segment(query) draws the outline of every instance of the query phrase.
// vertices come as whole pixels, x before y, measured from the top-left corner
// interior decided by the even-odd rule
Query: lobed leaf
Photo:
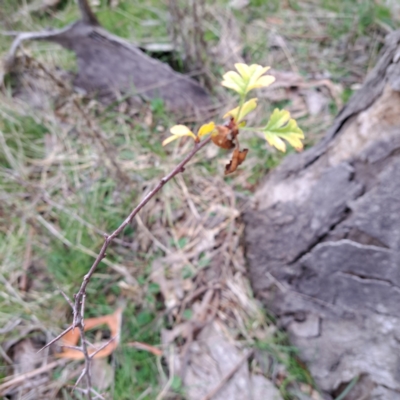
[[[303,131],[299,128],[296,121],[290,117],[290,113],[286,110],[281,110],[275,109],[272,114],[266,126],[262,130],[268,143],[272,146],[283,152],[286,152],[286,144],[282,139],[286,140],[290,144],[297,150],[301,150],[303,147],[302,139],[304,139]]]
[[[242,78],[237,72],[233,71],[229,71],[223,75],[223,80],[221,84],[226,87],[231,89],[239,93],[240,94],[244,94],[245,87],[245,83]]]
[[[236,63],[235,66],[238,72],[230,71],[224,74],[223,77],[222,85],[235,91],[242,96],[246,95],[250,91],[257,88],[266,87],[275,81],[275,77],[268,75],[263,76],[271,67],[262,67],[261,65],[255,64],[249,65],[241,63]]]

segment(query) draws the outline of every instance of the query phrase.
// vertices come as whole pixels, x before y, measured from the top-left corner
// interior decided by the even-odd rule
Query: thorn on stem
[[[62,337],[72,329],[73,329],[73,326],[70,326],[55,338],[48,343],[38,351],[36,352],[39,353],[54,343]]]

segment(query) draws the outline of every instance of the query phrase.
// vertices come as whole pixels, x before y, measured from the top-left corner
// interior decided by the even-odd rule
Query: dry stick
[[[97,353],[98,353],[106,347],[112,342],[115,340],[116,340],[117,337],[115,336],[110,339],[95,351],[90,355],[90,358],[93,359]]]
[[[70,306],[72,310],[74,310],[74,306],[72,302],[66,294],[59,288],[58,289],[61,293],[66,301],[67,301]]]
[[[106,400],[105,399],[105,398],[98,393],[93,389],[91,389],[91,390],[95,396],[93,400],[98,399]],[[79,388],[75,388],[73,389],[81,392],[84,394],[87,394],[87,391],[84,389]]]
[[[75,350],[82,352],[82,348],[81,346],[65,345],[65,344],[61,346],[64,348]]]
[[[174,352],[173,348],[170,348],[170,360],[169,364],[170,372],[170,376],[166,384],[162,390],[158,395],[156,399],[157,400],[162,400],[164,397],[168,392],[172,384],[174,376]]]
[[[156,195],[165,184],[178,174],[184,171],[184,167],[197,152],[211,141],[210,137],[205,140],[195,145],[193,149],[169,174],[162,178],[156,187],[144,197],[140,203],[135,208],[118,228],[109,236],[105,235],[105,240],[101,249],[98,255],[89,271],[85,276],[79,291],[76,295],[74,309],[78,310],[87,286],[95,270],[102,260],[102,259],[106,257],[106,250],[114,238],[119,235],[132,220],[139,211]],[[75,316],[73,326],[77,326],[77,321]]]
[[[87,386],[87,396],[88,400],[92,400],[91,391],[92,387],[91,378],[91,372],[90,368],[91,364],[91,358],[89,354],[85,337],[84,326],[84,312],[86,296],[86,292],[83,292],[81,299],[80,306],[75,303],[74,314],[74,321],[77,314],[78,315],[79,321],[79,326],[81,341],[82,352],[83,352],[85,359],[85,367],[80,378],[86,376]],[[76,383],[75,382],[75,388],[79,382],[79,377]]]
[[[100,262],[106,257],[106,251],[111,242],[118,236],[133,219],[137,214],[161,189],[164,185],[178,174],[183,172],[185,166],[193,157],[196,153],[211,141],[211,136],[201,142],[196,144],[192,150],[169,174],[162,178],[155,188],[145,196],[142,200],[132,211],[120,226],[110,235],[105,235],[105,240],[101,249],[93,264],[88,272],[85,276],[78,292],[75,296],[75,301],[73,307],[74,317],[72,326],[71,326],[54,340],[45,346],[42,350],[57,340],[70,330],[79,327],[83,351],[85,358],[85,367],[75,386],[76,386],[86,374],[87,378],[87,393],[88,399],[91,399],[91,377],[90,368],[91,358],[88,353],[84,330],[84,321],[83,316],[87,285]]]
[[[48,343],[37,352],[38,353],[39,353],[57,341],[67,333],[73,329],[73,326],[70,326],[55,338]]]
[[[64,360],[58,360],[51,363],[45,365],[32,371],[16,376],[9,380],[1,384],[0,385],[0,395],[2,395],[6,389],[7,389],[15,385],[20,384],[28,379],[48,371],[52,369],[62,365],[66,363],[67,360],[63,359]]]
[[[205,396],[200,400],[211,400],[235,374],[246,360],[252,355],[253,351],[254,350],[251,350],[241,358],[239,362],[224,376],[217,386],[213,389]]]

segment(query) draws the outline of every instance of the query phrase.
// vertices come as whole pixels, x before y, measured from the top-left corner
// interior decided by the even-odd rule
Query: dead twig
[[[72,302],[66,294],[59,288],[60,291],[64,298],[68,303],[73,311],[74,307]]]
[[[94,262],[88,272],[85,276],[78,292],[74,297],[74,304],[66,297],[66,301],[72,306],[74,315],[73,324],[40,350],[41,351],[46,348],[59,339],[72,329],[79,328],[81,340],[81,351],[83,352],[85,360],[85,366],[74,387],[86,376],[87,384],[86,394],[88,399],[92,399],[91,392],[91,370],[90,366],[93,354],[89,356],[84,330],[84,312],[87,286],[96,269],[106,256],[106,251],[113,240],[128,226],[138,213],[162,188],[165,184],[179,174],[183,172],[185,166],[194,156],[201,149],[211,141],[210,137],[199,143],[196,143],[194,147],[189,153],[169,174],[162,178],[158,184],[153,188],[131,212],[127,218],[122,223],[111,235],[104,235],[105,239],[102,247]]]
[[[169,378],[166,384],[162,390],[157,397],[156,400],[162,400],[167,394],[172,384],[174,376],[174,352],[172,348],[170,350],[170,358],[169,362],[170,374]]]
[[[115,340],[116,340],[116,337],[112,337],[95,351],[89,355],[92,360],[95,356],[97,354],[102,350],[108,346],[109,344]]]
[[[87,386],[87,396],[88,400],[92,400],[91,391],[92,387],[91,370],[91,363],[92,359],[89,354],[85,337],[84,328],[84,313],[86,296],[86,292],[83,292],[81,297],[80,306],[79,308],[79,303],[75,303],[74,308],[74,322],[73,327],[76,320],[80,320],[78,325],[80,332],[82,351],[84,355],[85,359],[85,367],[80,378],[86,376]],[[79,384],[79,378],[75,385],[75,387]]]
[[[73,326],[70,326],[55,338],[48,343],[37,352],[38,353],[44,350],[57,341],[61,338],[67,333],[73,329]]]
[[[246,362],[249,357],[253,354],[253,350],[251,350],[251,351],[244,355],[234,367],[225,375],[217,386],[213,389],[205,396],[201,399],[204,400],[211,400],[224,386],[235,374],[237,372],[244,362]]]
[[[2,395],[6,389],[8,389],[13,386],[18,385],[31,378],[41,374],[62,365],[68,361],[66,360],[58,360],[26,373],[22,374],[15,377],[7,381],[0,385],[0,395]]]
[[[162,356],[164,352],[156,347],[149,345],[145,343],[135,341],[133,342],[127,343],[126,346],[135,348],[141,350],[149,352],[155,355],[156,356]]]

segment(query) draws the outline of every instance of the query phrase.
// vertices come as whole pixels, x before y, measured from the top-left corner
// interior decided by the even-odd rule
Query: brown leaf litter
[[[122,319],[122,308],[118,308],[113,314],[94,318],[84,319],[84,330],[87,331],[106,324],[110,330],[110,335],[111,339],[102,342],[94,343],[92,345],[88,350],[89,356],[93,356],[94,359],[107,357],[109,355],[116,349],[119,343],[120,334]],[[84,356],[83,352],[72,347],[77,346],[80,338],[80,334],[79,329],[73,329],[66,333],[61,339],[61,344],[63,351],[54,355],[58,358],[62,358],[78,360],[83,360]]]

